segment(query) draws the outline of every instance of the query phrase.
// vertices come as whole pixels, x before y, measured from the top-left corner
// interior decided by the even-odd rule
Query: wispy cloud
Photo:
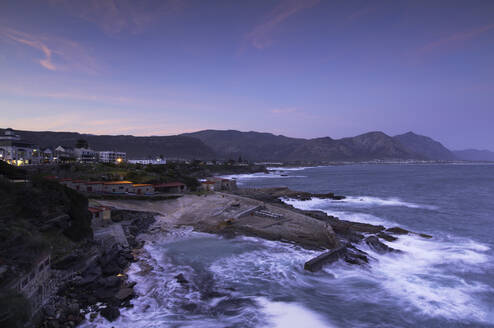
[[[33,39],[33,38],[26,34],[11,30],[6,29],[4,30],[0,30],[0,33],[9,39],[28,46],[42,51],[46,57],[39,60],[40,65],[47,69],[55,71],[56,67],[52,61],[52,50],[48,48],[45,44],[38,40]]]
[[[100,70],[94,58],[90,56],[84,47],[73,41],[61,38],[44,36],[40,35],[32,34],[4,27],[0,27],[0,40],[1,38],[42,51],[44,57],[36,61],[43,67],[52,71],[77,71],[94,74]]]
[[[246,40],[254,47],[258,49],[264,49],[272,44],[272,35],[277,27],[283,22],[291,16],[304,9],[310,8],[318,4],[321,0],[282,0],[265,18],[262,22],[254,27],[246,36]]]
[[[292,114],[290,113],[300,112],[300,109],[295,107],[286,107],[282,108],[276,108],[271,110],[270,112],[274,114]]]
[[[494,24],[490,24],[479,27],[465,31],[459,32],[453,34],[435,41],[431,42],[420,48],[416,52],[417,55],[424,55],[430,53],[448,46],[459,45],[465,42],[475,38],[484,33],[490,30],[494,29]]]
[[[188,0],[140,0],[136,1],[132,0],[89,0],[85,1],[75,0],[50,0],[51,4],[56,7],[61,8],[71,15],[88,21],[96,25],[100,28],[108,35],[113,36],[123,32],[128,32],[133,34],[137,34],[143,32],[148,27],[166,15],[178,13],[186,7]]]

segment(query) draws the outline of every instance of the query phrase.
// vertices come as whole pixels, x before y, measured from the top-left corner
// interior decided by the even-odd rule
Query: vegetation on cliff
[[[0,326],[11,326],[9,322],[24,322],[29,308],[24,297],[11,290],[12,282],[28,273],[43,254],[49,253],[54,260],[71,252],[92,236],[92,230],[90,226],[91,216],[87,209],[88,201],[84,196],[57,183],[35,176],[29,176],[29,182],[13,183],[10,178],[26,177],[24,171],[6,164],[0,161],[0,195],[0,304],[11,304],[7,307],[1,306],[0,317]],[[15,311],[11,311],[12,304],[16,304]]]

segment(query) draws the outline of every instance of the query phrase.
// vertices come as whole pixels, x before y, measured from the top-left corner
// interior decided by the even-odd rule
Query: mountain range
[[[129,159],[148,158],[162,155],[168,158],[201,159],[235,159],[239,157],[253,161],[314,162],[320,162],[386,160],[438,160],[442,161],[463,160],[489,160],[494,161],[494,153],[487,151],[468,150],[460,151],[450,151],[439,142],[427,137],[410,132],[392,137],[380,131],[366,133],[358,136],[338,139],[327,137],[308,139],[294,138],[268,133],[252,132],[244,132],[233,130],[205,130],[196,132],[172,136],[159,136],[139,137],[128,135],[103,135],[81,134],[74,132],[55,132],[15,131],[23,139],[34,142],[41,147],[74,146],[79,138],[87,140],[91,148],[98,150],[113,150],[126,151]]]

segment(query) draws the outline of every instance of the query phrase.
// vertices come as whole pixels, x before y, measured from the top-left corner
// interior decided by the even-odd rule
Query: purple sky
[[[433,137],[454,150],[471,147],[494,149],[494,0],[375,1],[263,0],[259,1],[97,0],[2,0],[0,7],[0,127],[35,130],[76,131],[90,133],[151,135],[164,135],[206,129],[231,129],[265,131],[297,137],[329,136],[336,138],[380,130],[391,135],[412,131]]]

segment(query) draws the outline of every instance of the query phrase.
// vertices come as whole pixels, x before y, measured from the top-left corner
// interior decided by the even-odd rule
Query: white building
[[[126,154],[125,152],[107,151],[100,151],[99,154],[99,160],[100,162],[109,163],[117,163],[126,162],[127,158]]]
[[[62,146],[58,146],[55,150],[54,156],[54,160],[63,161],[70,161],[75,159],[75,153],[73,148],[69,147]]]
[[[89,163],[96,162],[97,158],[97,152],[87,148],[77,148],[73,150],[77,161],[83,163]]]
[[[127,161],[132,164],[152,165],[163,165],[167,163],[166,159],[163,159],[160,158],[156,159],[145,159],[131,160]]]
[[[21,140],[20,136],[16,135],[12,129],[6,129],[3,135],[0,135],[0,160],[6,161],[8,163],[14,165],[37,164],[41,163],[42,156],[40,150],[38,146],[32,143],[22,140]]]

